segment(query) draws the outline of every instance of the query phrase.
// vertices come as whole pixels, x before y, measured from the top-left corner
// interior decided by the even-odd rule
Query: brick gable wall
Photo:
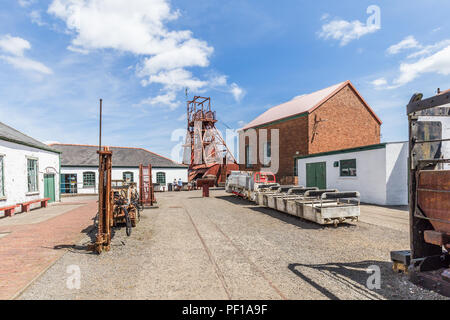
[[[311,154],[350,148],[380,143],[380,125],[351,87],[347,85],[335,95],[309,115],[309,153]],[[316,122],[316,128],[314,128]]]
[[[310,114],[293,117],[288,120],[282,120],[256,128],[259,142],[259,129],[268,129],[268,141],[270,141],[270,129],[279,129],[280,147],[279,155],[280,159],[279,170],[277,174],[277,180],[284,184],[290,184],[294,182],[294,157],[311,154],[380,143],[380,125],[353,89],[348,84],[334,96]],[[245,164],[240,164],[240,170],[260,170],[261,165],[254,165],[251,169],[246,168]],[[316,120],[320,120],[314,130]],[[245,143],[248,145],[248,138]]]

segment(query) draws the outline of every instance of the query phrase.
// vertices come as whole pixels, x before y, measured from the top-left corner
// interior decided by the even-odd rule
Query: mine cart
[[[240,197],[253,201],[257,201],[257,195],[262,189],[266,189],[271,186],[279,187],[274,174],[270,172],[259,172],[237,171],[231,171],[231,173],[228,177],[226,183],[225,188],[227,192],[232,193]]]
[[[450,246],[450,92],[447,91],[422,101],[423,94],[414,94],[407,107],[407,111],[409,122],[409,196],[410,218],[410,251],[395,251],[391,252],[394,270],[400,270],[407,271],[412,282],[437,291],[450,297],[450,258],[449,254]]]
[[[331,224],[335,226],[346,221],[358,221],[360,214],[360,193],[355,191],[343,192],[328,192],[326,189],[316,200],[296,202],[299,208],[298,212],[298,216],[304,219],[312,221],[322,225]],[[313,196],[313,193],[317,193],[321,190],[316,191],[310,191],[306,192],[305,196]]]

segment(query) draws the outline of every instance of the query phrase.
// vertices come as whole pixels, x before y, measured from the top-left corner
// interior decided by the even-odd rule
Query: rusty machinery
[[[450,90],[442,93],[438,91],[438,95],[424,100],[422,94],[414,94],[407,107],[407,111],[409,122],[409,196],[410,218],[410,251],[391,251],[391,257],[394,263],[394,271],[407,271],[412,282],[437,291],[450,297],[450,144],[450,133],[448,127],[450,123]]]
[[[114,182],[114,186],[111,178],[112,166],[112,151],[107,147],[101,147],[102,109],[102,101],[100,98],[100,122],[99,149],[97,152],[99,155],[99,175],[98,194],[99,198],[98,202],[97,225],[97,232],[94,243],[89,246],[90,249],[97,253],[104,251],[109,251],[111,244],[112,228],[120,224],[125,224],[127,236],[130,236],[132,227],[135,227],[140,217],[140,209],[139,196],[136,184],[126,181]]]
[[[137,191],[137,187],[135,183],[123,180],[112,180],[112,188],[113,210],[113,226],[117,226],[119,224],[124,224],[126,227],[126,233],[130,237],[132,228],[136,226],[140,219],[140,212],[141,208],[139,202],[139,196]]]
[[[215,176],[215,184],[219,185],[225,184],[227,175],[233,170],[238,170],[239,167],[233,155],[230,151],[215,125],[217,121],[216,112],[211,110],[211,99],[207,97],[194,96],[193,100],[187,102],[187,128],[186,143],[184,147],[183,163],[189,165],[188,177],[189,183],[211,175]]]

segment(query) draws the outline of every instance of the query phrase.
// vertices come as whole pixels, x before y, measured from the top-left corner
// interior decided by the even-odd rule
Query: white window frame
[[[26,161],[27,179],[27,194],[38,194],[39,192],[39,159],[34,157],[26,157]],[[29,171],[29,161],[35,161],[36,165],[35,168],[35,190],[30,190]]]
[[[158,183],[162,185],[165,185],[167,182],[166,172],[164,172],[160,171],[156,173],[156,183]],[[164,182],[159,182],[158,179],[158,174],[163,174],[164,176]]]
[[[126,181],[126,177],[125,174],[131,174],[131,177],[130,182],[134,182],[134,172],[130,171],[123,171],[122,174],[122,178],[125,182]]]
[[[82,173],[83,177],[83,188],[95,188],[96,182],[96,175],[94,171],[85,171]],[[93,184],[91,185],[87,185],[85,179],[85,174],[93,174],[94,179],[93,180]]]

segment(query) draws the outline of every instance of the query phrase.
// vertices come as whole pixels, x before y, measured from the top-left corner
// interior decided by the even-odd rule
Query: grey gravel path
[[[404,221],[397,222],[392,229],[384,220],[379,223],[373,217],[364,222],[343,225],[337,228],[320,226],[268,209],[256,206],[251,203],[226,194],[223,190],[211,190],[211,198],[201,198],[201,191],[156,193],[159,208],[145,210],[139,224],[130,237],[126,237],[124,229],[116,230],[111,251],[98,256],[85,251],[85,246],[89,241],[89,236],[71,249],[21,295],[19,299],[445,299],[440,295],[420,288],[408,282],[405,276],[392,273],[389,251],[408,248],[408,235]],[[365,286],[368,278],[367,268],[374,265],[381,269],[381,289],[370,290]],[[68,278],[67,267],[72,265],[79,266],[81,273],[80,289],[68,289],[66,283]],[[398,221],[395,210],[377,208],[379,215],[387,215],[392,221]]]

